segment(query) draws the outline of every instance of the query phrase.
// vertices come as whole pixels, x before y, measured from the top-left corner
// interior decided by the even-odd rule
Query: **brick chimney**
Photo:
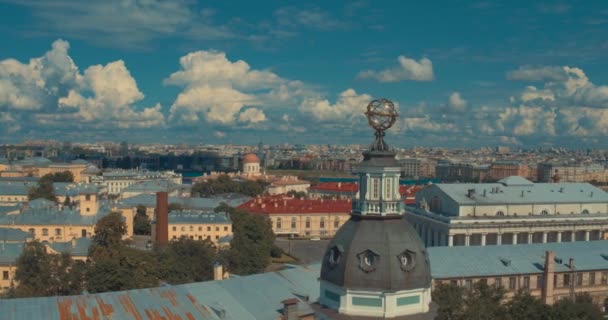
[[[158,192],[156,195],[156,241],[157,245],[163,246],[168,244],[168,192]]]
[[[298,320],[298,300],[294,298],[290,298],[292,299],[287,299],[282,301],[283,307],[283,319],[286,320]]]
[[[547,251],[545,257],[545,261],[543,275],[542,300],[543,303],[550,305],[554,304],[554,275],[555,253],[552,251]]]

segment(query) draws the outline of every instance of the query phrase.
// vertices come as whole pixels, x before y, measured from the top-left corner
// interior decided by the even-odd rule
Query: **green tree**
[[[151,235],[151,223],[146,213],[146,207],[142,205],[137,207],[136,214],[133,219],[134,234],[139,235]]]
[[[570,299],[563,299],[556,302],[553,306],[552,311],[554,319],[583,320],[599,320],[604,319],[602,312],[598,306],[594,304],[590,295],[586,293],[576,295],[574,302]]]
[[[11,295],[15,297],[27,297],[61,295],[69,295],[78,294],[82,292],[84,280],[83,275],[85,270],[82,266],[82,262],[75,262],[68,253],[56,254],[48,254],[44,245],[36,240],[25,244],[23,252],[17,260],[15,278],[17,284],[11,291]]]
[[[86,272],[87,288],[90,292],[101,292],[144,288],[158,286],[159,282],[157,266],[158,262],[152,252],[144,251],[129,247],[122,237],[126,232],[126,226],[121,214],[117,212],[112,212],[98,221],[95,227],[95,235],[93,239],[93,244],[89,251],[90,264]]]
[[[57,202],[57,199],[55,194],[53,185],[52,181],[48,180],[42,180],[42,179],[38,182],[38,186],[35,187],[29,190],[28,194],[28,198],[30,201],[33,200],[43,198],[41,199],[46,199],[50,201]]]
[[[437,303],[438,307],[437,315],[435,319],[438,320],[457,320],[461,319],[464,311],[464,288],[459,286],[456,284],[447,284],[441,283],[433,289],[432,295],[433,301]]]
[[[194,196],[204,197],[218,194],[231,193],[239,193],[250,196],[256,196],[264,193],[268,184],[262,180],[254,181],[246,181],[242,182],[236,181],[232,181],[228,175],[220,175],[219,177],[213,180],[202,181],[197,183],[192,187],[191,194]]]
[[[184,209],[182,205],[179,203],[170,203],[168,206],[168,210],[169,212],[174,211],[179,211]]]
[[[158,267],[161,279],[171,284],[179,284],[209,280],[213,279],[213,264],[216,254],[214,246],[209,240],[199,241],[182,237],[176,241],[172,241],[168,246],[156,248],[157,259],[159,263]]]
[[[90,253],[90,264],[87,274],[87,290],[94,293],[99,292],[115,291],[154,287],[159,285],[157,262],[153,253],[128,247],[123,243],[118,243],[108,247],[96,246]]]
[[[244,275],[263,272],[270,262],[270,257],[275,238],[272,228],[270,220],[264,216],[250,214],[239,210],[233,209],[230,214],[233,224],[233,238],[227,258],[228,269],[233,273]]]
[[[50,173],[43,176],[40,180],[48,180],[52,182],[65,182],[70,183],[74,182],[74,177],[71,171],[64,171],[62,172]]]
[[[551,307],[545,304],[539,299],[530,295],[526,290],[521,290],[506,304],[507,310],[511,320],[552,320],[551,311]]]
[[[108,247],[117,245],[122,244],[122,236],[126,234],[127,228],[122,215],[118,212],[110,212],[108,215],[102,218],[97,222],[94,230],[95,234],[93,237],[93,244],[97,246]]]
[[[507,311],[501,303],[504,297],[505,290],[501,287],[488,285],[484,282],[476,282],[471,289],[467,290],[464,302],[464,314],[462,318],[472,320],[490,320],[507,319],[506,316]]]

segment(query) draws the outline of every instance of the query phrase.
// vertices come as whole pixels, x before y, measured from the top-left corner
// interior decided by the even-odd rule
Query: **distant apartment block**
[[[561,182],[587,182],[596,181],[602,183],[608,182],[608,169],[602,165],[593,163],[589,164],[578,164],[580,165],[570,164],[542,163],[537,166],[538,174],[538,182],[551,182],[556,178]]]
[[[182,181],[182,175],[171,171],[158,171],[136,170],[112,170],[103,172],[101,176],[93,177],[91,182],[106,187],[108,195],[119,195],[126,188],[134,184],[146,181],[156,180],[169,181],[175,184],[181,185]]]

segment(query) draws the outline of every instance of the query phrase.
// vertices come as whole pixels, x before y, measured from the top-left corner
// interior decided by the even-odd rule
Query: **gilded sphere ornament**
[[[396,121],[398,114],[392,101],[382,98],[383,99],[372,100],[368,105],[365,114],[367,116],[369,125],[377,131],[383,132],[393,126]]]

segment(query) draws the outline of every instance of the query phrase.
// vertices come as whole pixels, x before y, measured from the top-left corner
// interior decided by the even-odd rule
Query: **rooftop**
[[[502,204],[507,203],[517,204],[540,203],[601,203],[608,202],[608,193],[588,183],[530,183],[525,179],[517,177],[509,177],[502,180],[502,183],[474,183],[434,184],[428,188],[438,188],[459,204],[464,205]],[[468,195],[469,190],[474,190],[474,194],[471,198]]]
[[[231,223],[230,217],[225,213],[221,212],[215,213],[215,212],[192,210],[181,210],[179,211],[171,211],[168,216],[168,222],[171,224],[227,224]]]
[[[268,214],[281,214],[285,213],[292,214],[302,214],[341,213],[346,214],[350,213],[352,208],[351,199],[335,199],[331,200],[317,199],[302,199],[294,198],[282,195],[277,195],[273,196],[267,196],[254,198],[237,207],[251,213]]]
[[[212,210],[217,207],[223,202],[232,207],[237,207],[251,199],[250,197],[234,193],[227,194],[223,194],[210,197],[185,197],[187,198],[169,196],[169,204],[174,203],[180,204],[184,209]],[[153,194],[140,194],[138,195],[121,200],[119,204],[120,207],[134,207],[141,205],[148,207],[156,207],[156,196]]]
[[[608,241],[601,241],[585,241],[554,243],[546,243],[492,246],[481,246],[433,247],[427,248],[431,265],[431,275],[435,279],[458,277],[487,276],[517,274],[526,274],[539,273],[543,271],[545,251],[554,251],[556,258],[561,259],[561,263],[555,263],[555,272],[565,272],[569,270],[567,265],[570,258],[573,258],[576,270],[608,270]]]

